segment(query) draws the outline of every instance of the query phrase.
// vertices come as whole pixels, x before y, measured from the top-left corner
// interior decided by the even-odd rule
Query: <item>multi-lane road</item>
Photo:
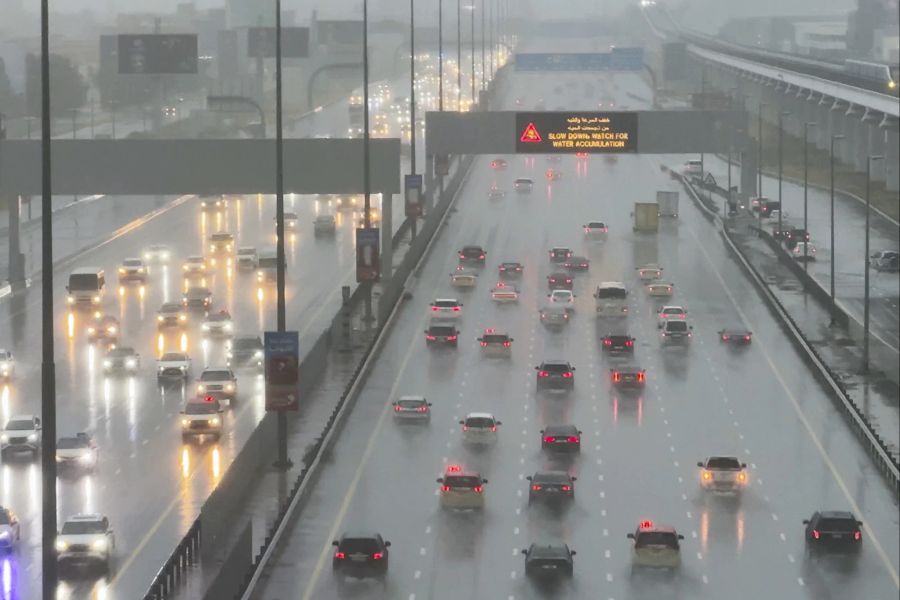
[[[507,171],[491,171],[488,156],[478,161],[429,260],[419,277],[340,437],[339,445],[298,519],[291,524],[254,593],[254,598],[409,598],[612,598],[756,599],[762,597],[824,599],[897,597],[898,589],[898,515],[895,500],[829,400],[707,222],[684,197],[679,219],[664,221],[657,235],[632,233],[630,214],[634,201],[652,200],[657,189],[675,189],[659,163],[681,164],[686,157],[623,156],[611,164],[599,156],[562,158],[562,180],[545,181],[546,159],[509,156]],[[516,76],[506,106],[518,95],[530,106],[541,97],[548,106],[591,109],[599,92],[635,106],[631,95],[650,97],[637,75],[592,80],[592,94],[573,75]],[[851,510],[865,522],[862,554],[857,565],[806,558],[802,521],[817,509]],[[379,532],[392,542],[387,582],[335,580],[331,572],[332,541],[346,530]],[[570,325],[561,332],[546,330],[537,319],[547,293],[548,248],[564,245],[591,259],[590,271],[575,276],[576,310]],[[694,331],[690,349],[661,350],[655,320],[660,303],[649,299],[636,278],[635,267],[658,261],[676,287],[671,303],[685,305]],[[644,519],[672,525],[683,535],[681,571],[672,578],[653,573],[630,576],[630,533]],[[609,361],[599,350],[599,335],[624,328],[638,339],[633,361],[647,369],[648,383],[642,394],[623,396],[610,387]],[[545,588],[526,580],[520,550],[533,542],[565,542],[578,551],[572,581]],[[440,509],[436,480],[449,464],[461,464],[487,478],[483,511],[450,512]],[[749,464],[749,485],[739,500],[710,497],[700,490],[697,462],[712,454],[730,454]],[[528,474],[551,467],[564,468],[578,477],[574,504],[556,513],[527,505]],[[463,302],[459,349],[426,349],[423,333],[434,297],[459,297]],[[630,318],[617,324],[596,320],[591,292],[599,281],[622,280],[629,286]],[[447,275],[457,264],[456,250],[467,243],[484,245],[488,261],[475,289],[463,292],[450,289]],[[545,358],[566,358],[576,366],[574,391],[567,395],[536,393],[534,366]],[[552,457],[540,449],[540,429],[561,422],[575,424],[583,431],[581,453],[567,461]],[[501,420],[496,446],[478,450],[465,446],[458,421],[470,412],[489,411]],[[489,295],[498,262],[515,259],[525,264],[518,305],[495,305]],[[424,394],[433,404],[430,425],[398,425],[392,419],[391,401],[406,394]],[[487,326],[515,337],[510,359],[483,357],[476,339]],[[720,345],[717,330],[737,324],[754,332],[753,345],[738,351]],[[585,241],[581,225],[595,219],[607,221],[610,231],[604,242]],[[531,195],[512,193],[513,178],[531,176],[537,182]],[[488,189],[495,185],[510,192],[503,200],[487,200]]]

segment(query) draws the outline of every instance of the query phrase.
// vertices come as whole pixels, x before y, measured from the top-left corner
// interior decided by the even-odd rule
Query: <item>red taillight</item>
[[[458,255],[460,259],[465,259],[465,255],[461,253]]]
[[[464,432],[468,431],[468,427],[467,425],[463,425],[462,430]]]
[[[589,228],[585,228],[585,233],[591,233],[591,229]]]
[[[855,531],[854,534],[854,540],[858,541],[861,540],[861,531]]]
[[[567,443],[579,443],[580,441],[579,437],[575,436],[570,436],[566,439]]]
[[[457,473],[462,471],[462,467],[459,465],[448,465],[447,469],[445,470],[449,473]]]
[[[542,486],[537,484],[535,484],[531,486],[531,490],[534,491],[540,491],[542,488]]]
[[[608,339],[604,339],[603,341],[603,345],[608,347],[612,345],[612,341]]]
[[[430,335],[426,335],[426,340],[430,341],[434,341],[436,340],[436,336]]]
[[[566,372],[562,373],[562,375],[563,378],[571,378],[573,377],[573,373],[571,372]]]
[[[667,287],[667,291],[670,292],[672,292],[672,287]]]
[[[539,371],[538,373],[538,377],[542,377],[542,378],[550,376],[549,375],[549,373],[545,371]]]
[[[499,269],[499,271],[504,272],[506,271],[506,268],[502,266],[500,266]]]
[[[749,341],[751,340],[751,336],[747,335],[743,337],[745,341]]]
[[[456,341],[458,338],[459,337],[454,335],[452,336],[447,336],[447,341]]]
[[[379,552],[375,552],[372,556],[373,560],[379,560],[383,558],[383,553]]]
[[[421,406],[417,408],[417,412],[421,412],[422,413],[427,412],[427,406]]]
[[[450,490],[450,486],[446,485],[442,485],[441,487],[441,491],[444,492],[449,492]]]
[[[458,306],[454,306],[452,309],[453,312],[457,312],[461,311],[461,308]]]
[[[394,408],[395,412],[399,412],[401,411],[401,407],[399,405],[395,405]]]
[[[556,440],[557,439],[553,436],[546,436],[543,438],[543,442],[546,443],[554,443]]]
[[[503,343],[504,347],[508,348],[511,347],[511,343],[510,341],[506,341],[504,342]]]
[[[435,306],[433,306],[432,309],[433,312],[437,312],[441,309],[439,307]]]
[[[722,340],[724,341],[728,341],[730,338],[730,336],[726,335],[722,335]]]
[[[619,382],[621,379],[621,374],[618,372],[614,372],[613,375],[613,381],[615,382]]]
[[[625,343],[626,347],[632,347],[633,345],[633,341],[631,340],[627,340]]]
[[[561,489],[563,490],[561,491],[567,492],[571,491],[571,486],[569,485],[563,485]]]
[[[817,540],[820,539],[820,532],[817,530],[813,530],[812,532],[813,538]]]
[[[482,493],[483,491],[483,486],[479,485],[474,487],[473,490],[476,493]]]
[[[497,430],[497,429],[496,425],[495,425],[491,427],[491,431],[494,432],[498,431]]]
[[[483,347],[487,347],[487,342],[482,341],[481,343],[480,341],[480,346]]]
[[[572,283],[572,279],[571,278],[567,278],[566,281],[567,284],[571,284]]]
[[[333,558],[341,560],[345,559],[345,553],[340,551],[336,551]]]
[[[645,374],[643,372],[639,372],[637,375],[637,381],[640,382],[644,382],[645,378]]]
[[[482,253],[479,257],[479,259],[485,259],[485,255],[483,254]]]

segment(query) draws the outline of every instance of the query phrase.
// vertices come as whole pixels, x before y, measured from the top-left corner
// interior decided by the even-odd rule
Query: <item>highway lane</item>
[[[893,597],[897,594],[898,528],[896,504],[854,438],[703,218],[685,200],[679,221],[664,224],[658,236],[633,235],[629,215],[632,202],[673,185],[658,167],[674,157],[621,157],[615,166],[595,155],[582,164],[567,156],[560,165],[564,178],[549,185],[539,179],[546,165],[543,158],[508,157],[510,170],[497,174],[480,160],[397,325],[301,518],[291,526],[255,598],[545,598],[566,595],[587,598],[756,598],[764,595],[797,598]],[[649,385],[640,397],[624,397],[609,389],[608,364],[598,353],[598,333],[617,326],[595,323],[590,290],[598,281],[618,277],[631,285],[629,331],[639,339],[635,361],[648,369]],[[801,521],[818,508],[851,508],[866,520],[865,549],[856,570],[805,560]],[[348,529],[378,530],[392,541],[390,574],[384,589],[371,581],[339,583],[330,577],[330,540]],[[546,294],[547,247],[567,244],[593,259],[589,274],[576,276],[577,313],[567,332],[545,332],[535,314]],[[632,268],[657,258],[677,285],[673,302],[687,305],[695,328],[693,347],[684,354],[658,349],[654,303],[644,296]],[[674,578],[629,575],[629,541],[624,538],[642,518],[672,524],[684,535],[682,572]],[[573,581],[558,588],[538,587],[523,579],[523,561],[516,551],[534,541],[565,541],[578,551]],[[488,480],[484,513],[448,513],[439,509],[435,477],[454,462],[479,470]],[[714,453],[733,454],[750,464],[750,486],[739,503],[700,494],[696,462]],[[525,475],[555,464],[579,475],[575,505],[560,515],[527,507]],[[461,295],[464,303],[459,350],[425,350],[422,335],[430,299]],[[467,243],[484,244],[489,262],[476,290],[463,294],[448,289],[447,274],[456,263],[454,250]],[[535,393],[533,366],[544,358],[565,357],[576,365],[576,391],[568,397]],[[581,455],[564,463],[541,453],[539,430],[548,423],[572,422],[584,430]],[[492,411],[502,422],[496,447],[476,452],[462,445],[458,420],[470,411]],[[495,306],[488,297],[496,263],[520,259],[526,266],[519,306]],[[390,420],[389,402],[399,395],[422,393],[434,403],[430,427],[398,426]],[[482,358],[475,339],[485,326],[507,331],[515,338],[512,360]],[[493,205],[485,199],[487,188],[530,173],[538,182],[530,198],[511,194]],[[744,322],[755,332],[754,346],[736,354],[718,344],[717,329]],[[585,244],[579,226],[592,217],[607,220],[611,231],[605,244]],[[549,92],[517,77],[516,92],[530,101]],[[543,76],[550,87],[566,76]]]
[[[864,306],[864,257],[865,207],[857,201],[838,195],[835,204],[835,281],[837,299],[861,322]],[[900,345],[900,274],[881,272],[872,269],[870,273],[870,287],[873,330],[896,350]],[[808,192],[807,219],[812,242],[817,250],[814,261],[809,261],[808,270],[827,290],[830,284],[830,196],[829,191],[811,187]],[[873,211],[870,222],[870,251],[897,249],[900,241],[897,227]],[[782,222],[799,227],[803,226],[803,185],[785,180],[782,184],[782,198],[786,215]],[[727,163],[713,155],[706,160],[707,168],[722,186],[727,180]],[[777,178],[764,176],[763,193],[773,200],[777,199]],[[763,219],[763,225],[768,231],[777,220]],[[738,169],[733,169],[732,177],[737,177]]]

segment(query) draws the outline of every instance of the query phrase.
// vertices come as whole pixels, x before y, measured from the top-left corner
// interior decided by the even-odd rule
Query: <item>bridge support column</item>
[[[815,139],[816,147],[820,150],[827,150],[830,146],[830,137],[833,133],[831,128],[830,109],[833,103],[833,99],[829,96],[823,95],[820,100],[817,106],[817,120],[819,124],[815,133]]]
[[[819,100],[823,96],[817,92],[811,92],[807,98],[804,108],[805,122],[815,122],[817,125],[817,129],[823,127],[825,123],[819,120],[818,109]],[[810,138],[811,143],[815,143],[814,138]]]
[[[847,111],[845,125],[847,133],[847,139],[846,146],[848,150],[847,163],[854,166],[857,171],[864,172],[867,167],[868,136],[866,130],[866,125],[861,121],[865,113],[863,106],[851,104]]]
[[[884,132],[884,151],[885,159],[882,161],[884,165],[885,185],[887,190],[894,192],[900,190],[900,156],[900,152],[898,134],[900,122],[896,116],[885,115],[879,127]]]
[[[740,192],[743,198],[753,197],[757,196],[757,173],[758,163],[757,150],[753,144],[747,144],[740,151]]]
[[[839,99],[835,99],[830,109],[830,133],[836,135],[845,135],[846,128],[844,127],[845,115],[847,103]],[[846,139],[844,141],[836,145],[835,159],[838,161],[846,163],[844,147],[848,143]]]
[[[884,131],[880,128],[880,124],[883,118],[883,113],[867,109],[862,119],[862,123],[866,136],[866,151],[867,155],[884,155]],[[885,169],[884,165],[885,161],[872,161],[870,176],[872,181],[884,181],[885,177]]]
[[[422,198],[423,208],[427,217],[428,209],[435,205],[434,196],[435,192],[434,183],[434,166],[433,155],[426,153],[425,160],[425,165],[424,182],[425,192]]]
[[[17,195],[9,195],[7,199],[8,213],[8,234],[9,238],[8,253],[8,280],[11,287],[15,289],[24,286],[25,280],[24,256],[21,252],[20,227],[21,217],[21,197]]]
[[[382,236],[381,249],[381,275],[383,286],[390,282],[393,273],[392,212],[393,194],[382,193],[382,215],[381,232]]]

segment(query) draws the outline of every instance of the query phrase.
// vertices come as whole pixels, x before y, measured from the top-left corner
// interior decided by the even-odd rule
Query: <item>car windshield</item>
[[[458,306],[458,302],[454,300],[438,300],[434,302],[434,306],[441,308],[450,308]]]
[[[204,261],[203,257],[196,256],[192,256],[187,258],[186,262],[190,264],[202,264]]]
[[[688,330],[688,326],[686,322],[682,321],[668,321],[666,327],[667,331],[672,332],[685,332]]]
[[[353,554],[357,553],[368,554],[372,554],[381,551],[378,542],[372,538],[345,538],[340,541],[339,548],[342,552]]]
[[[87,291],[96,290],[98,287],[98,276],[95,274],[74,274],[69,276],[69,282],[68,286],[71,291]]]
[[[83,449],[89,447],[88,439],[84,437],[66,437],[60,439],[57,444],[57,448],[65,450],[74,449]]]
[[[185,405],[185,414],[198,415],[215,414],[219,410],[215,402],[190,402]]]
[[[518,185],[530,185],[533,183],[531,179],[523,178],[519,178],[521,179],[516,179],[515,182]]]
[[[570,483],[570,479],[567,473],[559,472],[561,473],[544,472],[546,473],[539,473],[533,476],[532,483],[551,484],[566,484]]]
[[[848,518],[822,518],[816,525],[817,529],[824,531],[843,532],[852,532],[856,531],[860,528],[855,521]]]
[[[61,533],[64,535],[81,535],[104,534],[106,530],[102,521],[68,521],[63,526]]]
[[[530,549],[529,558],[542,560],[541,561],[546,564],[554,564],[563,562],[567,562],[567,557],[568,553],[564,547],[546,546],[534,546]]]
[[[630,336],[625,335],[611,335],[607,337],[612,343],[617,344],[621,344],[631,340]]]
[[[429,329],[429,333],[433,335],[454,335],[456,332],[455,328],[447,326],[433,326]]]
[[[259,267],[265,269],[277,269],[277,257],[273,256],[259,257]]]
[[[210,293],[207,288],[199,287],[193,287],[188,289],[187,296],[191,297],[204,296]]]
[[[458,475],[448,476],[444,478],[444,484],[450,487],[457,488],[473,488],[481,485],[482,483],[481,478],[476,476]]]
[[[180,353],[166,353],[161,356],[159,360],[164,362],[181,361],[185,361],[188,357],[184,354]]]
[[[207,317],[207,321],[214,322],[218,322],[230,320],[231,316],[227,313],[217,313],[211,314]]]
[[[707,467],[710,469],[740,469],[741,465],[737,458],[731,457],[713,457],[708,460]]]
[[[651,531],[647,532],[642,532],[638,534],[635,544],[636,548],[640,548],[650,546],[663,546],[674,549],[677,549],[679,545],[677,535],[671,532],[658,532]]]
[[[669,307],[662,310],[663,314],[682,314],[684,313],[683,309],[679,308]]]
[[[160,313],[176,313],[181,311],[182,309],[181,305],[172,303],[168,303],[163,305],[160,309]]]
[[[462,249],[462,254],[469,256],[480,256],[483,252],[482,248],[476,247],[466,247]]]
[[[123,358],[130,357],[134,355],[134,349],[126,347],[121,347],[110,350],[107,356],[110,358]]]
[[[508,335],[492,334],[488,334],[483,336],[482,340],[486,343],[503,343],[509,340]]]
[[[251,248],[242,248],[238,249],[238,255],[248,255],[252,256],[256,253],[255,249]]]
[[[541,370],[557,373],[561,373],[570,371],[570,367],[566,364],[550,363],[544,363],[541,368]]]
[[[416,408],[423,405],[425,401],[416,399],[417,400],[411,400],[401,400],[397,401],[397,405],[403,408]]]
[[[7,423],[6,430],[11,431],[17,431],[34,430],[34,424],[31,420],[21,419],[19,420],[12,420]]]
[[[233,343],[233,348],[236,350],[247,350],[261,348],[262,344],[258,338],[237,338]]]
[[[588,224],[588,227],[594,229],[601,229],[605,227],[605,224],[602,222],[592,222]]]
[[[211,235],[211,241],[230,241],[234,238],[230,233],[215,233]]]
[[[626,299],[627,293],[625,289],[621,287],[599,287],[596,294],[598,299]]]
[[[468,417],[465,422],[465,425],[470,428],[489,428],[493,427],[495,423],[493,419],[486,417]]]
[[[130,267],[139,267],[143,264],[141,260],[139,259],[125,259],[123,262],[123,266]]]
[[[230,372],[225,370],[207,370],[202,373],[200,377],[200,381],[216,381],[229,380],[233,378]]]

